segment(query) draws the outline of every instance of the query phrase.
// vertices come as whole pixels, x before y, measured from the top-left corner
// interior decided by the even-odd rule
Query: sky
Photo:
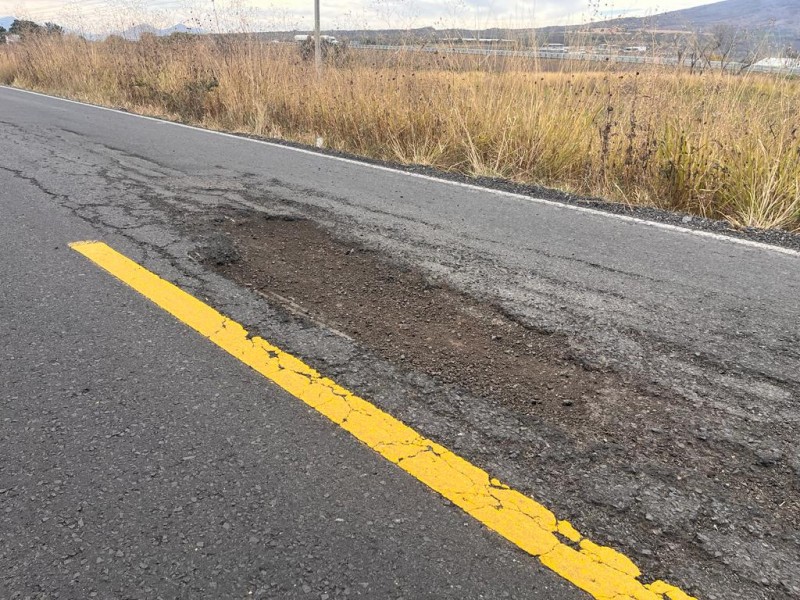
[[[571,25],[620,16],[645,16],[710,3],[716,0],[370,0],[321,0],[322,29],[401,29],[430,26],[438,28],[459,27],[478,29],[493,27],[512,28],[539,27],[549,25]],[[0,17],[13,16],[42,22],[51,21],[79,31],[101,33],[124,29],[136,24],[148,23],[160,28],[182,23],[209,31],[306,30],[313,26],[313,0],[0,0]]]

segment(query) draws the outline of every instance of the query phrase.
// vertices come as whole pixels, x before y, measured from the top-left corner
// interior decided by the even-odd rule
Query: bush
[[[323,38],[320,42],[320,49],[323,62],[332,62],[338,64],[344,62],[348,52],[348,46],[346,42],[333,43]],[[306,40],[300,42],[300,54],[302,59],[307,62],[312,62],[315,58],[315,42],[313,36],[309,36]]]

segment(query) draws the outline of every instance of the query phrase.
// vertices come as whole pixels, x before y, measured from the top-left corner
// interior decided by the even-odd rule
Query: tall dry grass
[[[0,50],[0,82],[218,128],[311,143],[319,135],[329,147],[378,159],[430,165],[442,169],[554,187],[633,204],[644,204],[727,220],[737,226],[800,229],[800,82],[780,77],[715,73],[696,74],[652,68],[639,72],[611,65],[601,70],[581,71],[568,67],[557,72],[533,61],[442,55],[394,54],[352,50],[346,59],[328,67],[319,79],[293,46],[262,43],[255,39],[192,37],[161,39],[151,37],[136,43],[112,39],[98,44],[71,38],[40,38]]]

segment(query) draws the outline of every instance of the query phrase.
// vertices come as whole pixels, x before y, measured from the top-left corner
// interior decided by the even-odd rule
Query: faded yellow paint
[[[646,586],[652,591],[670,600],[695,600],[695,599],[676,587],[668,584],[662,581],[658,580]]]
[[[557,532],[572,542],[577,543],[581,541],[581,535],[569,522],[565,521],[558,521]]]
[[[422,435],[385,412],[326,378],[300,360],[284,352],[260,337],[251,337],[243,327],[172,284],[162,279],[101,242],[75,242],[73,248],[202,335],[338,425],[375,451],[520,548],[539,559],[542,564],[599,600],[694,600],[679,589],[661,581],[645,584],[640,581],[640,571],[629,558],[610,548],[598,545],[586,539],[567,521],[559,521],[552,512],[532,499],[492,478],[483,470]]]

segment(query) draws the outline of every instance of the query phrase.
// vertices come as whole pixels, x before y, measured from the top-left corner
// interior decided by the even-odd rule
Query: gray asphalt
[[[166,485],[194,472],[181,461],[196,429],[218,419],[219,427],[245,431],[273,450],[247,443],[249,472],[223,471],[216,489],[234,490],[234,481],[270,477],[268,491],[287,501],[309,463],[334,496],[346,476],[329,470],[330,450],[317,439],[327,430],[333,444],[347,445],[337,469],[374,460],[247,373],[210,350],[62,249],[74,237],[100,237],[290,350],[330,366],[331,372],[393,413],[541,499],[602,542],[613,543],[662,576],[708,598],[800,598],[800,546],[793,504],[800,480],[800,273],[798,256],[648,226],[372,168],[0,88],[0,164],[3,253],[3,322],[32,327],[41,344],[8,334],[5,385],[18,386],[3,395],[26,399],[2,407],[49,415],[23,442],[14,437],[9,456],[28,448],[32,456],[5,462],[1,476],[29,464],[30,480],[20,497],[47,497],[51,493],[34,472],[47,460],[46,448],[73,417],[63,396],[65,373],[88,370],[111,386],[99,393],[108,403],[124,391],[137,401],[95,409],[96,428],[120,427],[114,411],[136,411],[129,421],[175,426],[177,452],[162,444],[164,480],[147,500],[169,512],[179,493]],[[658,436],[677,453],[659,463],[634,456],[628,470],[609,473],[603,460],[613,449],[570,448],[582,471],[567,481],[557,475],[568,464],[524,463],[526,445],[564,443],[570,432],[523,432],[514,416],[479,400],[457,408],[418,401],[407,391],[419,383],[326,332],[292,323],[252,294],[214,276],[189,257],[213,238],[213,226],[203,216],[220,205],[307,216],[501,306],[536,328],[566,334],[573,354],[590,367],[612,368],[654,390],[669,390],[678,400],[652,405],[653,431],[624,430],[633,438]],[[405,569],[364,540],[337,547],[317,530],[321,513],[308,484],[292,517],[270,512],[282,525],[297,524],[304,507],[317,506],[285,563],[292,573],[305,572],[302,544],[313,537],[325,550],[313,551],[315,564],[335,564],[359,545],[374,586],[398,579],[407,597],[420,597],[400,572],[445,597],[452,581],[486,582],[485,595],[555,584],[476,526],[460,525],[462,548],[489,543],[492,551],[474,550],[442,564],[403,537]],[[119,460],[112,450],[93,456],[91,437],[79,447],[65,445],[57,454],[100,469],[110,507],[142,466]],[[388,511],[405,498],[439,506],[436,520],[465,521],[384,467],[386,485],[401,486],[383,496]],[[155,521],[134,502],[137,525],[101,528],[142,542],[142,523]],[[206,456],[196,466],[224,451],[228,438],[208,429]],[[243,519],[254,524],[264,506],[237,494]],[[227,382],[215,407],[198,403],[191,390],[207,399],[219,378]],[[628,426],[612,406],[595,414],[599,422]],[[32,550],[26,581],[41,571],[46,552]],[[240,553],[229,546],[226,586],[240,582],[232,565]],[[132,349],[117,355],[97,343],[111,336]],[[46,541],[43,531],[59,522],[55,516],[21,539]],[[30,519],[37,505],[28,499],[9,512]],[[747,477],[774,472],[774,484],[761,489]],[[176,572],[191,580],[189,559],[172,558]],[[71,299],[90,291],[104,295],[99,306]],[[493,568],[489,559],[524,562],[524,569]],[[692,461],[704,459],[713,475],[695,475]],[[113,295],[136,317],[120,318]],[[225,498],[209,510],[209,523],[220,516]],[[142,339],[164,345],[164,351],[144,350]],[[172,438],[151,430],[148,445]],[[102,438],[102,445],[122,444],[128,437]],[[721,448],[733,464],[714,464]],[[487,574],[503,572],[505,589]],[[269,420],[258,415],[265,402],[270,406]],[[31,282],[32,293],[21,293],[21,282]],[[23,370],[41,364],[42,376]],[[186,234],[187,223],[206,233]],[[36,233],[27,233],[18,223],[29,222]],[[431,520],[426,527],[453,532]],[[167,539],[180,540],[179,525]],[[413,512],[414,531],[423,518]],[[480,597],[476,586],[463,596]]]
[[[0,175],[0,365],[0,598],[500,598],[581,599],[584,595],[313,412],[67,248],[70,241],[100,237],[141,261],[147,254],[124,238],[94,228],[58,205],[32,182],[3,170]]]

